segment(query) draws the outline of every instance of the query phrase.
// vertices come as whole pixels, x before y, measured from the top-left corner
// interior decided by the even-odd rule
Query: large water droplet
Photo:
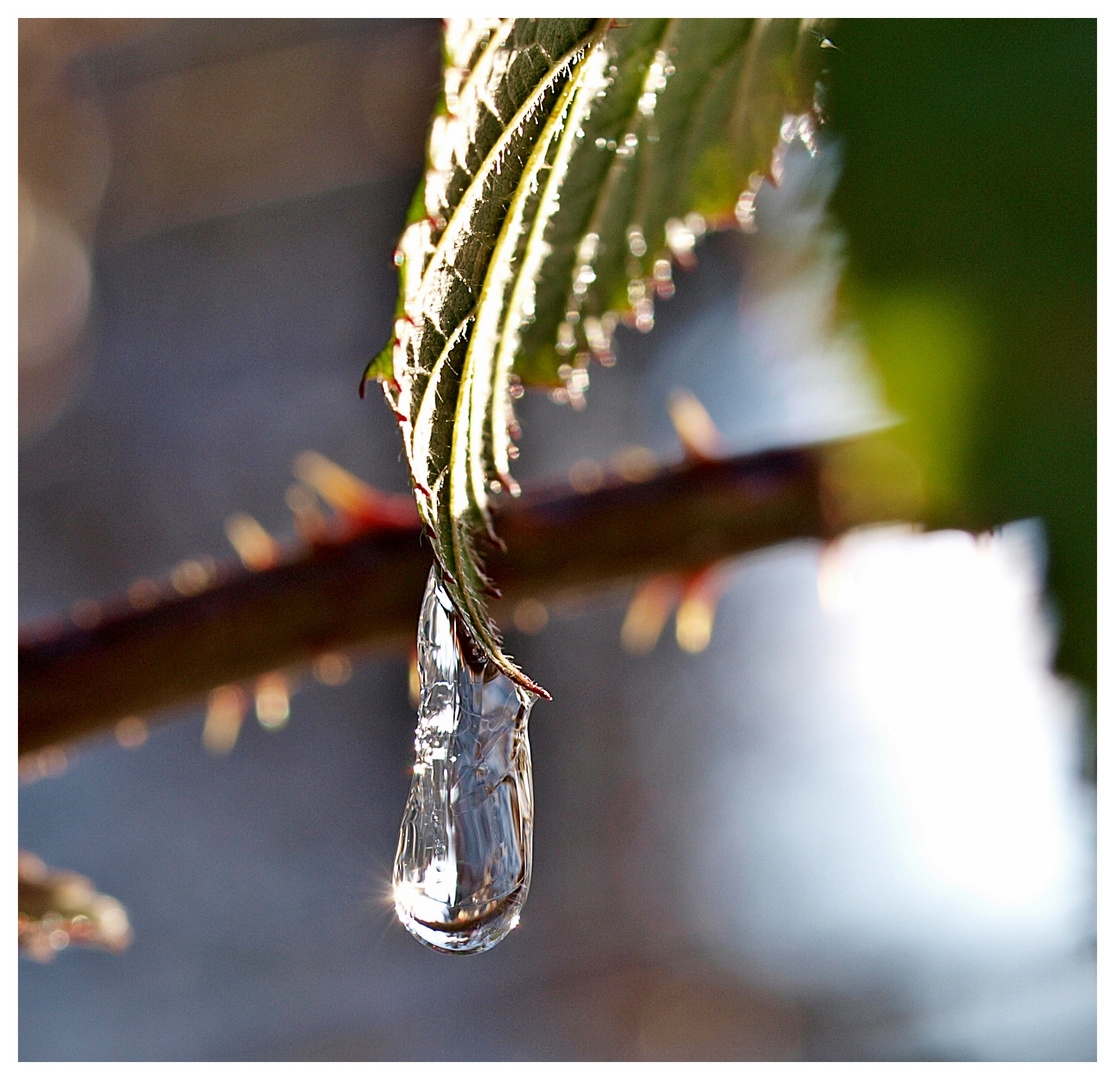
[[[527,722],[534,698],[481,657],[458,618],[435,567],[431,571],[419,619],[418,664],[421,689],[413,780],[401,827],[393,880],[395,908],[400,921],[416,938],[440,952],[473,953],[490,949],[515,927],[530,884],[533,822],[533,792]]]

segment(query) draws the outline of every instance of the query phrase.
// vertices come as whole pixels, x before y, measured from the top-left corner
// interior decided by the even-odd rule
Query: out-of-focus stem
[[[21,754],[88,736],[130,714],[145,713],[194,698],[219,685],[232,683],[341,649],[402,650],[410,647],[431,555],[417,527],[391,527],[358,533],[347,540],[317,545],[259,573],[223,566],[211,587],[196,595],[161,599],[147,610],[137,610],[123,597],[100,604],[100,622],[84,629],[64,620],[22,630],[19,654],[19,750]],[[870,498],[856,507],[840,496],[831,465],[855,441],[668,467],[639,483],[608,477],[598,489],[585,495],[564,484],[541,488],[496,506],[496,527],[508,550],[491,552],[486,565],[504,597],[493,609],[500,621],[515,601],[599,588],[667,570],[691,570],[723,558],[795,538],[828,537],[851,525],[900,517]]]

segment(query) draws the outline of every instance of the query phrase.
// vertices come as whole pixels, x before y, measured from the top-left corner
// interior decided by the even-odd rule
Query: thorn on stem
[[[704,406],[691,391],[679,388],[672,391],[667,402],[670,417],[687,459],[701,462],[716,461],[724,456],[722,437]]]

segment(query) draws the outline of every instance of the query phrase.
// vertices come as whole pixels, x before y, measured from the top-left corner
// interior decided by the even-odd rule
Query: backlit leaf
[[[426,178],[397,252],[402,289],[393,342],[366,372],[381,380],[401,427],[418,505],[455,604],[479,647],[506,673],[534,692],[543,692],[504,655],[484,599],[492,589],[482,570],[480,545],[497,542],[487,505],[491,492],[518,490],[510,475],[513,386],[520,381],[549,386],[576,405],[583,397],[591,358],[611,363],[611,335],[620,318],[649,330],[655,297],[672,293],[671,264],[691,260],[694,241],[706,228],[749,222],[750,202],[763,174],[777,174],[782,137],[810,131],[813,85],[809,72],[821,35],[797,20],[452,20],[447,24],[444,102],[431,131]]]

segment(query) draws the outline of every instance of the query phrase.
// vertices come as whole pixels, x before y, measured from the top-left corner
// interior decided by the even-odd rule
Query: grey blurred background
[[[541,633],[507,632],[512,652],[555,696],[532,715],[537,814],[534,880],[521,927],[494,951],[471,959],[433,954],[394,922],[387,891],[413,746],[405,657],[362,660],[340,687],[300,676],[288,726],[270,732],[249,720],[227,757],[202,748],[203,703],[152,720],[146,743],[129,750],[107,739],[72,754],[65,774],[20,786],[19,845],[90,878],[127,906],[136,940],[122,956],[68,949],[48,964],[18,962],[21,1060],[374,1059],[1087,1059],[1096,1056],[1094,789],[1080,778],[1079,700],[1048,668],[1055,635],[1044,612],[1041,523],[1026,522],[978,544],[961,535],[872,530],[832,548],[793,543],[733,563],[708,650],[690,657],[666,634],[649,655],[629,657],[619,645],[625,590],[552,609]],[[20,621],[58,613],[196,557],[232,558],[223,522],[243,510],[283,539],[293,533],[284,499],[293,458],[312,448],[383,489],[407,490],[394,421],[378,394],[355,396],[362,365],[389,334],[396,285],[391,255],[421,169],[425,125],[438,88],[439,24],[419,20],[20,21]],[[649,337],[620,331],[615,369],[596,370],[584,413],[529,395],[520,404],[523,482],[640,445],[679,458],[664,402],[677,385],[701,398],[734,452],[863,431],[888,420],[852,332],[831,331],[840,242],[824,224],[824,202],[839,172],[838,146],[812,158],[795,144],[782,188],[760,196],[758,235],[709,237]]]

